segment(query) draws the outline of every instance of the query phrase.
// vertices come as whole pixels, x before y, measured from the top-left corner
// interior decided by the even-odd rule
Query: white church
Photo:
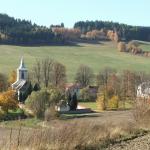
[[[27,97],[28,97],[27,90],[30,88],[31,84],[28,80],[28,71],[26,67],[25,66],[24,60],[22,56],[21,61],[19,67],[17,69],[17,80],[16,82],[12,84],[12,89],[16,91],[18,97],[18,101],[20,102],[24,102]]]

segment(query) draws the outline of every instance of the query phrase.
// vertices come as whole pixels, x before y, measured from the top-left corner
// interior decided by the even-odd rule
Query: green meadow
[[[118,46],[112,42],[103,42],[99,44],[87,44],[83,43],[76,46],[39,46],[35,47],[19,46],[4,45],[0,45],[0,72],[7,73],[8,73],[12,70],[14,70],[18,67],[20,60],[21,56],[25,56],[24,57],[26,65],[30,72],[34,64],[36,59],[41,59],[47,57],[49,57],[62,63],[66,66],[68,78],[69,81],[73,81],[77,68],[82,64],[88,65],[89,66],[93,68],[95,74],[99,72],[101,70],[106,67],[111,67],[116,69],[120,72],[122,70],[126,69],[138,71],[144,71],[150,73],[150,58],[146,58],[141,56],[137,56],[126,53],[122,53],[118,51],[116,47]],[[150,44],[144,43],[142,43],[141,47],[145,50],[150,51]]]

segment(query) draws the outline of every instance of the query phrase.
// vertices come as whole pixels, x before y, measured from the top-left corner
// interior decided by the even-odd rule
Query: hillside
[[[116,46],[113,42],[104,42],[100,44],[80,44],[76,46],[48,46],[34,47],[16,46],[0,45],[0,72],[4,72],[7,73],[11,71],[12,70],[17,68],[19,64],[20,58],[23,55],[25,59],[26,65],[27,67],[31,69],[31,68],[34,63],[36,58],[41,59],[39,58],[49,57],[54,59],[57,60],[65,65],[67,69],[68,78],[70,81],[73,80],[74,76],[75,73],[80,64],[84,64],[88,65],[93,68],[94,72],[96,73],[100,70],[106,67],[110,67],[115,68],[119,71],[126,69],[149,72],[150,74],[150,59],[145,57],[137,56],[125,53],[121,53],[117,51]],[[148,45],[142,44],[142,47],[146,47],[145,48],[150,50],[150,45]]]

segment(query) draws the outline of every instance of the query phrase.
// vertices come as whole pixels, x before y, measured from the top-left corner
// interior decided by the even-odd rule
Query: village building
[[[28,96],[28,92],[30,89],[32,85],[31,84],[28,80],[28,71],[26,67],[25,66],[24,60],[22,56],[21,61],[19,67],[17,69],[17,78],[16,82],[12,84],[12,89],[15,90],[18,98],[19,103],[20,102],[24,102],[25,100]]]
[[[150,82],[144,82],[138,86],[137,91],[137,97],[140,98],[150,98]]]

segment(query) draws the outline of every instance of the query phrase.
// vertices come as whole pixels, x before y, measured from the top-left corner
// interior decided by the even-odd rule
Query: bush
[[[108,102],[108,107],[111,109],[117,109],[118,108],[119,100],[118,96],[113,96]]]

